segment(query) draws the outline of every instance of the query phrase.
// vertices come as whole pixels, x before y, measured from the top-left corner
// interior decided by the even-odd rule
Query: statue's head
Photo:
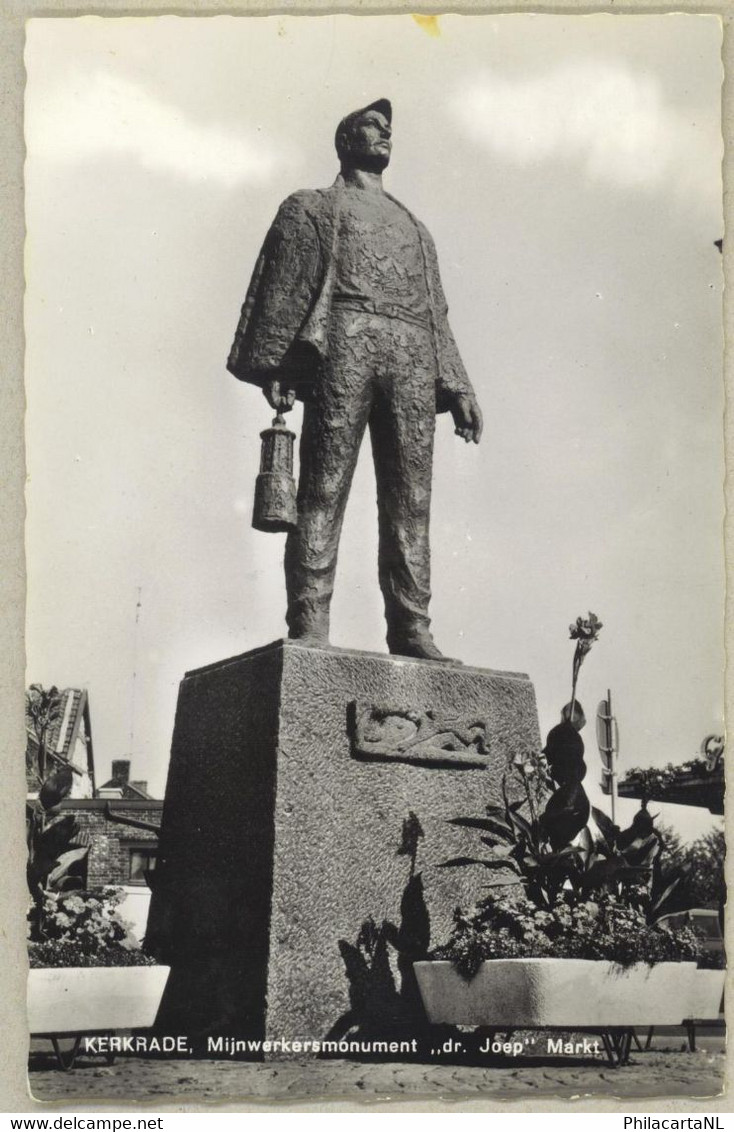
[[[380,172],[386,168],[390,161],[392,108],[388,99],[381,99],[348,115],[340,122],[335,135],[335,145],[342,167],[363,169],[373,172]]]

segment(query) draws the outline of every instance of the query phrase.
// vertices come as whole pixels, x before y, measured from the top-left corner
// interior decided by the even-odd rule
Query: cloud
[[[653,188],[662,183],[674,186],[676,192],[700,197],[707,202],[720,196],[719,175],[722,147],[719,124],[703,116],[697,122],[695,112],[666,106],[659,82],[651,76],[635,73],[620,64],[569,63],[528,79],[511,79],[488,72],[461,88],[448,107],[472,141],[515,164],[530,165],[565,158],[579,162],[588,178],[629,186]]]
[[[38,93],[29,98],[26,116],[26,141],[29,153],[34,156],[68,163],[103,154],[122,155],[136,159],[146,168],[179,175],[196,182],[214,181],[229,189],[245,182],[267,178],[276,164],[276,158],[264,143],[226,129],[202,125],[191,121],[182,110],[155,97],[142,86],[120,77],[99,72],[83,81],[71,81],[40,98]]]

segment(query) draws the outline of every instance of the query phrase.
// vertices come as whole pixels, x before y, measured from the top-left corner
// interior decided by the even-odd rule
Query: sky
[[[438,419],[432,512],[433,632],[442,651],[479,667],[530,673],[544,735],[569,697],[572,654],[568,624],[591,609],[605,625],[581,672],[579,696],[589,716],[611,688],[620,734],[620,769],[689,760],[707,733],[723,730],[723,436],[721,207],[721,27],[713,15],[597,16],[378,16],[34,19],[27,24],[26,217],[28,680],[89,690],[98,782],[115,758],[132,758],[132,775],[162,797],[179,682],[185,672],[285,636],[282,537],[255,532],[249,525],[262,430],[273,416],[259,391],[230,377],[224,365],[255,258],[279,203],[293,190],[330,185],[337,171],[332,135],[341,116],[381,96],[393,103],[393,155],[384,186],[427,224],[436,242],[454,335],[484,411],[485,433],[479,448],[457,440],[447,415]],[[377,557],[374,475],[365,445],[347,510],[332,610],[333,645],[385,652]],[[687,838],[711,828],[711,815],[683,807],[655,808]],[[586,738],[589,794],[600,772],[592,727]],[[300,433],[300,408],[288,420]]]

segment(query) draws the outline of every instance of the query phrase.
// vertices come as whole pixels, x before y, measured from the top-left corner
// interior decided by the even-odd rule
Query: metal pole
[[[614,749],[613,718],[611,696],[611,692],[608,688],[607,697],[607,711],[608,717],[606,725],[607,733],[607,744],[609,752],[609,764],[611,783],[611,820],[616,825],[617,782],[616,759],[616,753]]]

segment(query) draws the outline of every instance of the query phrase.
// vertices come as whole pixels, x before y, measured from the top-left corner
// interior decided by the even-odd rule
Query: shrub
[[[137,940],[117,909],[124,896],[123,891],[112,886],[85,891],[57,892],[46,891],[43,898],[44,940],[31,940],[29,947],[29,956],[32,966],[93,966],[138,965],[145,962]]]
[[[53,940],[48,940],[41,943],[30,943],[28,951],[30,968],[104,967],[154,966],[156,961],[141,950],[131,950],[120,947],[112,947],[102,951],[87,954],[82,952],[72,943]]]
[[[451,960],[465,979],[471,980],[484,960],[503,958],[572,958],[611,961],[625,968],[639,962],[650,964],[667,961],[696,961],[699,948],[697,939],[690,927],[674,929],[649,925],[643,912],[611,894],[602,894],[594,899],[577,899],[569,893],[557,898],[550,907],[541,907],[516,890],[504,889],[502,896],[491,895],[482,901],[468,915],[457,909],[454,915],[454,927],[448,943],[433,952],[431,958]]]

